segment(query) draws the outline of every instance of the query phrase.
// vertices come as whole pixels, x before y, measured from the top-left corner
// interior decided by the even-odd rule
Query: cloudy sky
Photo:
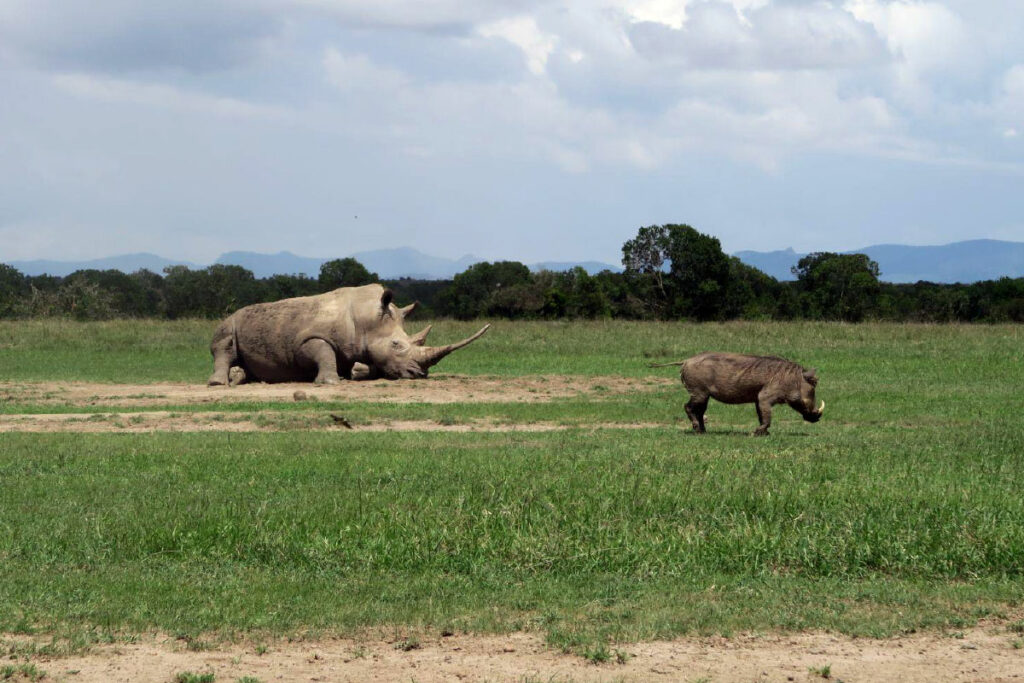
[[[408,245],[438,256],[619,262],[622,243],[644,225],[683,221],[720,238],[725,249],[845,250],[880,243],[936,244],[981,237],[1024,240],[1024,6],[1017,0],[235,0],[0,0],[0,261],[37,258],[79,259],[142,251],[207,263],[228,249],[335,257],[369,249]]]

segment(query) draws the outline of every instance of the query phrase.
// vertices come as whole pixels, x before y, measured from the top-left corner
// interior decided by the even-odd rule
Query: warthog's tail
[[[679,361],[666,363],[656,364],[649,364],[648,367],[651,368],[656,368],[674,366],[680,366],[686,362],[684,359],[683,361]]]

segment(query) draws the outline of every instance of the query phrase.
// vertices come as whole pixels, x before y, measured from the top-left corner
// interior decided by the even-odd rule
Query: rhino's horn
[[[398,311],[400,315],[403,319],[413,312],[417,307],[419,302],[418,301],[403,307],[399,308]]]
[[[432,328],[432,325],[427,325],[423,330],[418,333],[411,335],[409,339],[410,343],[416,346],[424,346],[427,336],[430,332]]]
[[[441,347],[426,347],[421,350],[421,357],[420,364],[425,368],[429,367],[437,363],[447,355],[454,351],[471,343],[483,335],[489,328],[491,324],[487,324],[481,330],[469,337],[459,342]]]

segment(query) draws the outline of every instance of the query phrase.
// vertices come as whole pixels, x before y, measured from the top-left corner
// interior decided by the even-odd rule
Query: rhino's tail
[[[681,366],[687,361],[683,360],[682,361],[678,361],[666,363],[656,364],[649,364],[648,367],[651,368],[656,368],[674,366]]]

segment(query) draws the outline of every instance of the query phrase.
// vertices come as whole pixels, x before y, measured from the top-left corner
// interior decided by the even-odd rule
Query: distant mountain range
[[[940,283],[967,283],[1004,277],[1024,277],[1024,242],[1017,242],[984,239],[957,242],[939,246],[914,246],[887,244],[870,246],[844,253],[864,253],[879,264],[880,279],[887,282],[902,283],[925,281]],[[790,270],[805,255],[790,249],[769,252],[741,251],[733,254],[742,261],[780,280],[795,280]]]
[[[879,264],[882,280],[890,282],[915,282],[921,280],[942,283],[962,282],[966,283],[1003,277],[1024,277],[1024,242],[989,240],[971,240],[939,246],[876,245],[845,253],[865,253]],[[383,279],[406,277],[421,279],[448,279],[483,260],[470,254],[455,260],[429,255],[412,248],[404,247],[360,252],[350,255]],[[138,253],[85,261],[58,261],[50,260],[12,261],[7,263],[27,275],[49,274],[61,277],[82,269],[115,269],[130,273],[143,268],[160,274],[166,266],[183,265],[193,269],[206,266],[186,261],[167,259],[153,254]],[[224,253],[214,263],[244,266],[260,278],[276,274],[304,274],[315,277],[319,274],[320,265],[331,258],[303,257],[284,251],[274,254],[237,251]],[[772,252],[740,251],[734,254],[742,261],[780,280],[795,280],[790,270],[805,254],[786,249]],[[593,261],[543,262],[530,265],[531,270],[565,271],[578,266],[592,274],[605,270],[622,271],[619,266]]]
[[[455,260],[429,255],[408,247],[354,253],[350,255],[383,279],[395,279],[403,277],[418,279],[449,279],[484,259],[469,254]],[[144,268],[160,274],[166,266],[184,265],[192,269],[201,268],[207,265],[168,259],[150,253],[138,253],[85,261],[61,261],[49,260],[11,261],[7,263],[27,275],[42,275],[66,276],[78,270],[93,269],[99,270],[116,269],[128,273]],[[315,278],[319,273],[321,264],[338,257],[304,257],[285,251],[274,254],[234,251],[219,255],[214,264],[239,265],[253,272],[256,277],[262,278],[277,274],[304,274]],[[592,274],[608,269],[619,272],[620,267],[598,262],[547,262],[530,265],[531,270],[568,270],[579,265]]]
[[[192,269],[202,267],[189,261],[168,259],[149,253],[136,253],[83,261],[34,260],[22,261],[3,261],[26,275],[34,276],[43,274],[62,277],[78,270],[92,269],[99,270],[118,270],[128,273],[143,269],[162,274],[164,268],[173,265],[184,265]]]

